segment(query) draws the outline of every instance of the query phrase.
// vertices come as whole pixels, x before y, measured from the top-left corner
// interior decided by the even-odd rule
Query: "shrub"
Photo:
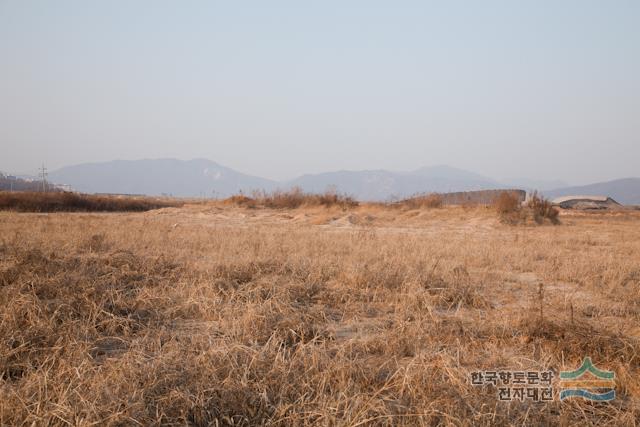
[[[262,205],[269,208],[282,209],[290,208],[289,209],[297,208],[304,204],[306,199],[311,199],[313,195],[305,195],[301,188],[295,187],[287,191],[277,190],[269,194],[263,193],[261,197],[258,197]]]
[[[498,196],[495,201],[495,207],[498,213],[501,217],[510,216],[514,215],[520,210],[521,206],[519,199],[513,194],[505,191]]]
[[[553,207],[552,203],[536,192],[534,192],[531,197],[527,203],[527,207],[531,209],[533,216],[535,222],[540,224],[544,222],[545,219],[547,219],[553,224],[558,224],[559,222],[558,216],[560,212],[554,207]]]
[[[397,206],[404,207],[411,209],[431,208],[441,208],[443,205],[443,199],[441,195],[437,193],[430,193],[426,194],[419,194],[406,199],[402,200],[396,204]]]
[[[516,195],[509,192],[504,192],[495,200],[494,205],[501,221],[510,224],[527,224],[531,219],[537,224],[542,224],[547,220],[553,224],[559,224],[558,216],[559,212],[551,203],[538,193],[534,192],[523,207],[520,203]]]
[[[359,203],[351,197],[337,193],[335,190],[329,190],[322,194],[307,193],[298,187],[295,187],[287,191],[281,190],[277,190],[270,193],[263,191],[254,191],[251,198],[241,195],[235,195],[225,200],[225,203],[254,208],[259,206],[267,208],[278,209],[294,209],[303,206],[327,206],[325,207],[338,206],[345,209],[357,206]]]
[[[11,210],[21,212],[45,212],[78,211],[86,212],[97,211],[113,212],[120,211],[145,211],[167,207],[179,206],[180,203],[164,200],[142,197],[126,197],[90,195],[67,192],[0,192],[0,210]]]
[[[245,207],[250,208],[254,208],[257,206],[256,199],[249,197],[239,194],[240,195],[235,195],[228,198],[224,200],[224,204],[236,205]]]

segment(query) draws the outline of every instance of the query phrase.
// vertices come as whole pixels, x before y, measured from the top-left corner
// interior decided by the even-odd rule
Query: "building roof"
[[[570,201],[580,201],[601,202],[606,202],[611,200],[609,197],[605,196],[581,195],[573,195],[571,196],[565,196],[554,199],[551,203],[558,204]]]

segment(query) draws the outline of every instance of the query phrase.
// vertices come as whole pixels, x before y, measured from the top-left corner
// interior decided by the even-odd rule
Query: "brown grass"
[[[524,205],[521,204],[516,196],[507,192],[502,192],[495,202],[494,206],[499,217],[502,222],[514,225],[517,224],[536,224],[540,225],[548,222],[555,225],[559,225],[559,210],[554,207],[548,200],[536,192],[532,194]]]
[[[65,192],[0,192],[0,210],[10,210],[20,212],[61,212],[65,211],[94,212],[145,211],[167,207],[181,206],[179,202],[143,197],[134,197],[102,196]]]
[[[527,203],[527,205],[533,213],[533,217],[536,223],[542,223],[547,220],[554,224],[558,224],[559,222],[558,218],[559,210],[553,206],[551,202],[536,192],[534,192]]]
[[[511,215],[519,211],[521,206],[520,202],[516,196],[508,192],[502,192],[496,200],[495,205],[497,212],[500,216],[504,216]]]
[[[602,214],[568,213],[560,227],[513,227],[500,223],[490,208],[402,210],[364,204],[347,212],[318,205],[294,210],[248,209],[222,203],[204,203],[176,209],[118,215],[59,213],[46,216],[0,211],[0,425],[439,425],[635,425],[640,417],[640,293],[640,269],[640,212]],[[551,403],[497,402],[494,387],[477,388],[469,384],[472,370],[564,370],[576,368],[586,355],[600,368],[616,371],[616,401],[596,404],[578,400]],[[318,226],[310,225],[328,214],[333,220]],[[347,218],[369,218],[366,226]]]
[[[338,206],[342,208],[350,208],[358,206],[358,202],[351,197],[340,194],[334,191],[328,191],[321,194],[307,193],[296,187],[287,191],[279,190],[271,192],[264,192],[257,191],[253,193],[251,197],[243,195],[235,195],[225,200],[226,204],[228,204],[253,208],[259,207],[277,209],[294,209],[306,206],[323,206],[327,207]]]
[[[441,208],[443,205],[443,199],[441,195],[437,193],[429,193],[427,194],[421,194],[410,197],[393,204],[393,206],[405,208],[410,209],[421,209],[425,208],[428,209]]]

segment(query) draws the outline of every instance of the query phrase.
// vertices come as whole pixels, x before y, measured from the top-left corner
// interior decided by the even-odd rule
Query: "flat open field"
[[[559,226],[514,226],[501,223],[491,208],[402,209],[367,204],[349,209],[314,207],[285,210],[251,209],[211,202],[139,213],[0,213],[0,425],[261,425],[522,425],[561,424],[636,425],[640,416],[640,212],[594,213],[561,212]],[[553,371],[554,401],[499,401],[497,387],[471,385],[472,371]],[[558,372],[576,370],[588,356],[599,369],[615,372],[615,400],[596,403],[577,398],[559,401]]]

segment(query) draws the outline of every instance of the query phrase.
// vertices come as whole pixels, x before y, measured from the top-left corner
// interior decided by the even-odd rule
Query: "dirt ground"
[[[637,425],[640,414],[640,212],[560,212],[560,225],[525,226],[501,224],[493,209],[484,207],[448,207],[432,209],[409,209],[367,204],[352,208],[303,207],[289,210],[251,209],[210,202],[138,213],[58,213],[54,214],[0,213],[0,425],[149,425],[435,425]],[[472,373],[479,371],[553,372],[554,400],[542,403],[531,399],[498,401],[498,387],[472,385]],[[578,397],[559,401],[559,372],[576,370],[588,356],[599,369],[615,372],[615,400],[595,403]]]

